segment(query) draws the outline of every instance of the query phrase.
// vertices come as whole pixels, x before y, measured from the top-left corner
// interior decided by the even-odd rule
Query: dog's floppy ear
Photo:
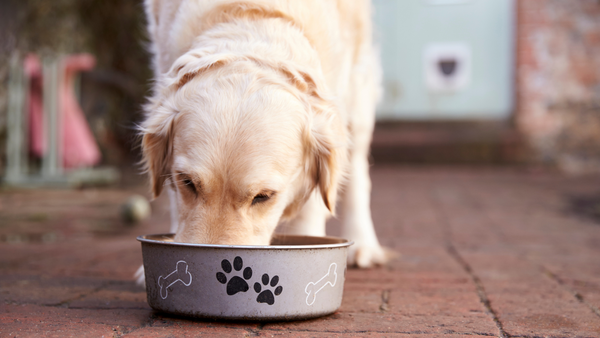
[[[158,197],[162,191],[165,181],[170,175],[172,160],[173,138],[174,137],[173,130],[176,113],[168,111],[163,107],[154,105],[153,107],[145,107],[153,110],[151,116],[146,120],[142,129],[143,134],[142,141],[143,163],[150,177],[152,194],[154,198]]]
[[[345,150],[341,143],[344,136],[337,133],[332,125],[332,118],[323,115],[328,114],[321,112],[314,116],[310,133],[311,151],[313,166],[312,172],[315,183],[318,187],[323,199],[325,205],[333,215],[335,211],[339,184],[343,176],[342,167],[342,163],[344,160]]]
[[[318,83],[305,73],[299,72],[292,77],[297,88],[307,93],[307,101],[309,110],[308,125],[305,136],[308,169],[313,178],[315,186],[318,187],[326,207],[335,215],[335,209],[339,185],[345,175],[343,169],[347,160],[346,146],[347,140],[344,124],[340,119],[339,109],[332,100],[325,97]]]

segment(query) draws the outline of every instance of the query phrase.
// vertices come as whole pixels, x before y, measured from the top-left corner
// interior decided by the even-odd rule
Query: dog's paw
[[[136,284],[145,288],[146,285],[145,280],[145,276],[144,269],[143,265],[141,266],[140,266],[136,272],[135,271],[134,277],[136,281]]]
[[[381,246],[377,244],[378,245],[370,245],[352,246],[349,251],[347,260],[348,266],[354,266],[360,268],[366,268],[383,265],[400,256],[398,253],[390,249]]]

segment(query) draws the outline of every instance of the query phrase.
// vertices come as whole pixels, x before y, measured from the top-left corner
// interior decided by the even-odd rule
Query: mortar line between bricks
[[[254,329],[250,329],[252,328],[244,329],[249,333],[244,336],[246,337],[254,337],[259,336],[261,331],[262,331],[266,324],[267,323],[261,323]]]
[[[124,336],[128,335],[134,332],[142,329],[146,327],[153,327],[154,321],[157,317],[152,311],[148,316],[148,320],[144,322],[138,327],[134,327],[133,329],[129,330],[126,332],[117,333],[114,337],[116,338],[120,338]]]
[[[59,302],[52,304],[47,304],[43,306],[54,307],[60,307],[64,305],[68,305],[72,302],[93,294],[97,292],[110,285],[112,283],[109,281],[105,281],[107,282],[104,282],[100,285],[92,290],[91,291],[82,293],[74,297],[68,298]]]
[[[481,303],[483,304],[487,312],[491,317],[498,329],[500,338],[507,338],[511,336],[505,331],[501,322],[497,314],[492,307],[482,282],[469,265],[459,253],[456,249],[451,239],[452,235],[450,224],[446,220],[450,217],[445,214],[444,209],[439,200],[436,196],[432,196],[431,200],[434,208],[442,214],[440,218],[436,212],[435,216],[437,217],[438,221],[442,228],[442,232],[444,236],[446,244],[446,251],[463,269],[470,277],[476,287],[477,293]]]
[[[558,284],[562,288],[571,294],[582,304],[587,306],[596,316],[600,317],[600,309],[589,303],[584,299],[583,295],[571,288],[557,275],[544,266],[545,265],[540,264],[541,269],[547,276]]]
[[[480,301],[484,306],[486,310],[491,316],[497,327],[499,331],[499,336],[502,338],[506,338],[510,337],[503,327],[496,312],[494,310],[491,305],[491,303],[485,291],[483,284],[477,275],[473,271],[469,264],[462,258],[452,243],[448,242],[446,247],[447,251],[452,258],[468,273],[474,283],[475,284]]]
[[[385,290],[383,290],[381,296],[381,302],[382,300],[380,307],[379,306],[380,311],[385,312],[389,311],[389,300],[391,292],[390,288]]]

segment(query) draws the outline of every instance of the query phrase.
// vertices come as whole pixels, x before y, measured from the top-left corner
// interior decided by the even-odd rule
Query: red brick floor
[[[274,336],[310,337],[331,335],[387,337],[491,336],[504,337],[600,337],[600,177],[566,177],[552,172],[521,169],[412,168],[408,167],[374,166],[372,170],[373,186],[373,217],[382,243],[403,255],[387,267],[365,270],[350,270],[347,276],[342,307],[332,316],[306,321],[265,323],[219,322],[183,319],[155,312],[147,305],[144,290],[134,284],[131,276],[141,263],[140,245],[135,239],[136,235],[164,232],[168,229],[168,208],[163,199],[153,202],[153,218],[135,227],[128,227],[119,220],[119,206],[133,193],[144,193],[145,188],[44,191],[5,191],[0,194],[0,337],[165,336],[213,336],[217,337]],[[329,225],[332,234],[339,233],[337,221]]]

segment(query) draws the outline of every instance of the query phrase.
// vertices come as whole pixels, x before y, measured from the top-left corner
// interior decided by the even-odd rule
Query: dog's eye
[[[197,193],[197,191],[195,185],[192,180],[188,177],[183,177],[181,180],[181,181],[186,188],[187,188],[195,194]]]
[[[256,195],[252,201],[252,205],[256,205],[255,204],[264,202],[271,198],[270,197],[270,196],[264,193],[258,193],[260,194]]]

